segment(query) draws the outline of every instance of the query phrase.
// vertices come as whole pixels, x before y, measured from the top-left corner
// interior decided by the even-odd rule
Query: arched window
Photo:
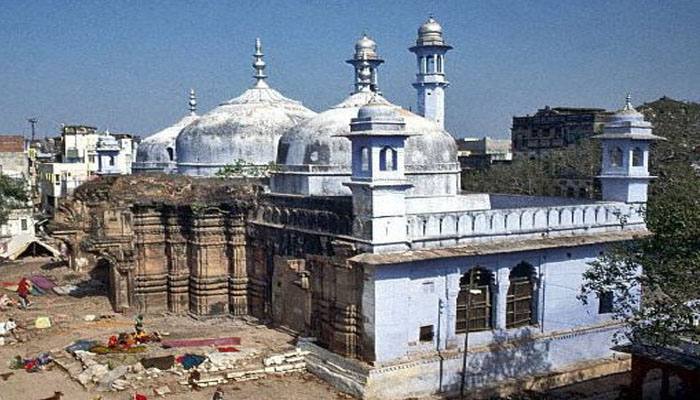
[[[510,283],[507,295],[506,318],[506,328],[515,328],[534,324],[533,311],[534,293],[535,287],[534,268],[529,264],[523,262],[514,267],[511,271],[509,277]]]
[[[384,147],[380,153],[380,170],[387,171],[392,171],[397,169],[396,163],[397,161],[397,152],[390,147]]]
[[[114,166],[115,164],[115,157],[113,156],[109,156],[109,164],[110,166]]]
[[[431,56],[430,56],[428,57],[427,58],[427,73],[434,73],[435,71],[435,58]]]
[[[643,166],[644,166],[644,155],[642,149],[638,147],[637,147],[633,149],[632,158],[632,166],[638,167]]]
[[[492,274],[488,271],[482,268],[477,267],[469,271],[460,278],[460,289],[457,299],[456,333],[462,333],[466,332],[467,310],[467,303],[470,302],[470,307],[468,312],[469,324],[469,331],[472,332],[488,330],[492,329],[492,292],[491,288],[492,284]]]
[[[610,165],[615,167],[619,167],[622,166],[623,162],[623,154],[622,150],[618,147],[615,148],[610,151]]]
[[[169,161],[173,161],[174,159],[174,153],[173,148],[169,147],[166,150],[168,155]]]
[[[364,171],[369,171],[370,154],[369,150],[370,149],[366,147],[362,147],[361,150],[361,170]]]

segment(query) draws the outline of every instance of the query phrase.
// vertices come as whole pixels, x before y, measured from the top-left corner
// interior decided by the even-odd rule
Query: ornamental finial
[[[253,66],[256,71],[254,77],[257,81],[256,82],[255,87],[262,88],[268,87],[264,81],[267,77],[264,72],[266,64],[263,60],[263,56],[261,42],[260,38],[256,38],[255,43],[255,53],[252,55],[255,59]]]
[[[625,110],[632,110],[633,108],[631,100],[631,93],[628,92],[626,96],[626,103],[624,109]]]
[[[197,103],[194,89],[190,89],[189,94],[189,99],[188,106],[189,104],[190,115],[195,115],[196,111]]]

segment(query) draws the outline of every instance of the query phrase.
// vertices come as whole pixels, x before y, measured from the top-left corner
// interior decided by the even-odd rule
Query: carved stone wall
[[[75,248],[75,257],[90,259],[93,266],[99,258],[110,264],[110,296],[117,310],[147,313],[169,311],[175,313],[252,315],[274,324],[286,326],[305,336],[318,336],[320,344],[342,355],[361,358],[364,353],[361,310],[362,271],[346,261],[357,253],[351,237],[352,204],[349,198],[330,199],[272,195],[235,196],[207,202],[124,201],[115,207],[115,201],[97,190],[66,205],[54,221],[53,235]]]

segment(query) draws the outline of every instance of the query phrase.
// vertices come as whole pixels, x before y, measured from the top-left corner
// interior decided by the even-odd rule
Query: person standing
[[[18,285],[17,292],[20,299],[20,304],[23,309],[27,309],[30,304],[31,304],[28,298],[29,293],[31,289],[31,285],[29,281],[24,276],[20,281]]]
[[[222,388],[218,386],[212,398],[212,400],[224,400],[224,392]]]

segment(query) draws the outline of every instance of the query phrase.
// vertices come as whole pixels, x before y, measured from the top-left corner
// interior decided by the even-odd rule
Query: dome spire
[[[264,71],[266,64],[263,60],[264,55],[262,51],[261,41],[260,38],[256,38],[255,43],[255,52],[253,56],[255,60],[252,65],[256,72],[254,76],[256,80],[255,88],[267,88],[268,86],[264,80],[268,77],[265,75]]]
[[[626,96],[626,103],[624,109],[625,110],[634,110],[634,108],[631,101],[631,93],[628,92]]]
[[[190,115],[196,115],[197,103],[195,93],[195,91],[192,87],[189,92],[189,99],[188,103],[189,107]]]

